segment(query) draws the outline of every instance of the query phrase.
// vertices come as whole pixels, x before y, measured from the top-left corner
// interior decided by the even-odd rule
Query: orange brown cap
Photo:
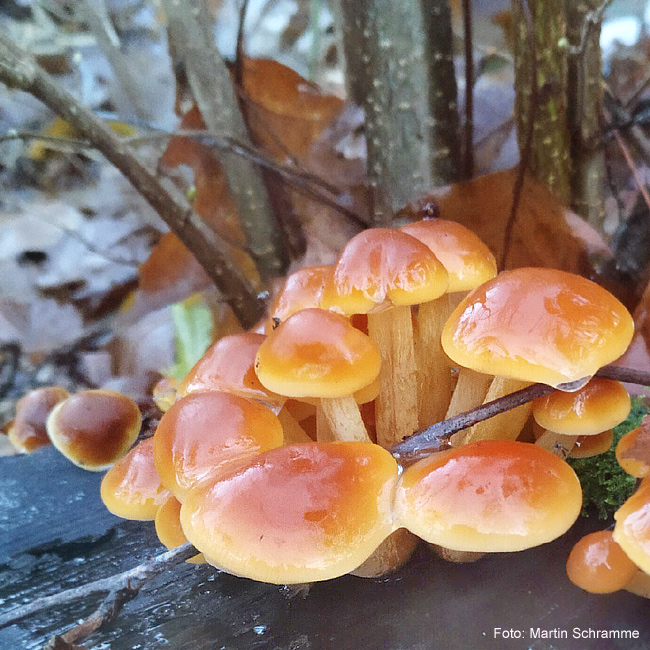
[[[646,573],[650,573],[650,484],[642,483],[638,490],[621,506],[614,516],[616,522],[613,534],[614,539],[633,562]]]
[[[476,234],[464,226],[456,222],[444,219],[434,218],[415,222],[399,228],[404,232],[419,240],[428,246],[443,265],[449,274],[449,286],[446,292],[470,291],[497,275],[497,265],[494,256],[489,249]]]
[[[504,272],[475,290],[460,303],[446,323],[442,336],[442,346],[446,353],[455,363],[479,372],[556,386],[590,377],[601,367],[615,360],[625,351],[631,340],[634,327],[632,319],[625,307],[605,289],[582,277],[553,269],[521,268]]]
[[[585,436],[598,434],[616,426],[625,420],[629,414],[631,405],[630,397],[625,388],[620,382],[603,378],[593,378],[583,388],[571,393],[556,391],[533,401],[533,415],[537,423],[548,430],[566,435],[580,435]]]
[[[573,584],[590,593],[611,593],[624,588],[639,570],[628,557],[623,550],[613,539],[612,531],[606,530],[592,533],[580,539],[574,546],[569,555],[566,566],[567,575]]]
[[[101,471],[107,469],[128,451],[136,440],[141,427],[142,417],[137,404],[121,393],[109,390],[101,389],[83,391],[69,397],[55,407],[48,417],[46,425],[48,434],[55,447],[74,464],[91,471]]]
[[[622,436],[618,443],[615,451],[617,460],[619,464],[625,472],[636,478],[644,478],[650,475],[650,418],[646,417],[639,426]]]
[[[257,352],[256,371],[260,381],[267,389],[289,397],[307,397],[334,398],[348,396],[371,384],[379,376],[380,364],[379,352],[370,338],[352,326],[346,318],[334,313],[318,309],[306,309],[292,315],[266,338]]]
[[[594,435],[587,435],[579,436],[569,454],[570,458],[589,458],[606,452],[611,448],[613,440],[613,432],[611,429]]]
[[[334,442],[285,446],[257,456],[249,464],[189,494],[181,509],[181,522],[188,539],[216,565],[233,574],[275,584],[288,584],[330,579],[347,573],[362,564],[392,531],[391,503],[398,467],[389,453],[376,445],[352,442]]]
[[[264,405],[232,394],[213,391],[191,394],[178,400],[162,418],[154,435],[154,461],[162,483],[182,502],[187,492],[223,469],[229,464],[240,462],[248,457],[281,445],[283,441],[282,427],[276,416]]]
[[[518,551],[551,541],[566,532],[579,515],[582,504],[582,494],[579,481],[569,465],[553,454],[532,444],[501,440],[485,440],[436,454],[409,467],[401,476],[397,491],[397,523],[429,542],[454,550],[480,552]]]
[[[255,359],[259,348],[266,338],[264,334],[250,333],[242,333],[224,337],[211,346],[182,381],[177,394],[179,398],[191,394],[208,390],[230,392],[238,395],[272,404],[279,404],[284,401],[281,397],[266,389],[260,382],[255,372]]]
[[[170,496],[158,509],[155,516],[155,528],[159,541],[168,549],[174,549],[184,544],[188,541],[182,529],[180,518],[181,503],[174,497]],[[196,564],[204,564],[205,560],[202,554],[198,554],[186,561],[189,563]]]
[[[100,492],[102,500],[109,511],[120,517],[133,520],[154,520],[158,509],[171,495],[162,485],[153,463],[153,438],[148,438],[139,443],[125,456],[118,461],[107,473],[102,480]]]
[[[444,267],[427,246],[413,237],[396,229],[374,228],[363,231],[350,240],[339,257],[334,274],[334,284],[338,295],[335,308],[348,315],[373,311],[396,305],[406,306],[432,301],[444,294],[448,286],[448,274]]]
[[[56,405],[67,398],[69,394],[65,389],[54,386],[40,388],[30,391],[19,400],[16,406],[16,415],[7,432],[10,441],[17,450],[23,452],[30,452],[40,447],[52,444],[46,430],[46,421],[49,415]]]
[[[327,308],[322,302],[324,295],[331,295],[333,290],[334,266],[329,265],[302,268],[288,276],[282,288],[274,300],[269,311],[269,320],[267,321],[266,332],[268,334],[293,313],[308,308]]]

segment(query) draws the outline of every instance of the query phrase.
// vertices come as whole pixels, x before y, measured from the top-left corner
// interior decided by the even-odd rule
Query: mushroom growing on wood
[[[566,532],[579,515],[582,504],[582,493],[577,476],[566,462],[535,445],[505,440],[485,440],[436,454],[413,465],[404,471],[398,483],[396,500],[397,522],[427,541],[456,551],[487,552],[518,551],[551,541]]]
[[[639,426],[622,436],[619,441],[616,448],[616,458],[619,464],[625,472],[636,478],[643,479],[650,475],[650,418],[646,417]]]
[[[131,448],[140,431],[142,419],[139,408],[131,399],[115,391],[101,389],[83,391],[69,397],[57,405],[49,415],[46,424],[47,432],[54,446],[73,463],[87,470],[94,471],[101,471],[109,468]]]
[[[335,442],[285,446],[256,456],[247,465],[228,473],[221,474],[211,482],[191,491],[181,509],[182,527],[190,542],[204,553],[209,562],[233,574],[275,584],[291,584],[330,579],[348,573],[361,565],[393,530],[391,505],[398,467],[388,452],[376,445],[353,442]]]
[[[175,497],[171,495],[157,510],[154,521],[156,533],[161,543],[169,550],[176,548],[184,544],[188,541],[182,529],[180,518],[181,503]],[[201,564],[205,563],[204,555],[200,553],[187,560],[188,563],[195,564]]]
[[[616,522],[613,533],[613,538],[621,547],[632,561],[642,570],[646,573],[650,573],[650,484],[643,481],[636,492],[621,506],[614,516]]]

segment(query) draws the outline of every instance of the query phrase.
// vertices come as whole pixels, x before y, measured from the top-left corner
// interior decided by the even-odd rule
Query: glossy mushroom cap
[[[266,407],[260,403],[227,393],[210,391],[189,395],[177,401],[161,420],[154,435],[154,455],[155,465],[163,484],[182,502],[187,492],[208,479],[231,463],[237,463],[248,457],[281,445],[283,441],[282,427],[276,416]]]
[[[614,539],[634,563],[646,573],[650,573],[650,484],[642,483],[638,490],[628,499],[614,515],[616,522],[613,534]]]
[[[159,507],[172,496],[170,492],[163,487],[154,465],[153,458],[153,438],[148,438],[138,444],[109,470],[102,480],[100,492],[102,500],[109,511],[120,517],[133,520],[154,520]]]
[[[636,478],[644,478],[650,475],[650,418],[646,417],[643,421],[640,426],[627,433],[620,438],[615,451],[617,460],[619,464],[625,472]]]
[[[348,396],[371,384],[377,378],[380,368],[380,357],[377,348],[367,336],[352,326],[346,318],[334,313],[318,309],[306,309],[292,315],[266,338],[257,352],[256,371],[260,381],[267,389],[289,397],[307,397],[334,398]]]
[[[483,552],[518,551],[548,542],[562,535],[576,521],[583,503],[580,484],[574,472],[564,461],[535,445],[501,440],[486,440],[434,455],[411,466],[401,475],[397,492],[397,522],[427,541],[453,550]]]
[[[475,290],[460,303],[446,324],[442,336],[443,349],[454,362],[475,371],[532,382],[540,382],[555,386],[592,376],[600,368],[621,356],[631,341],[634,325],[630,315],[623,305],[603,288],[579,276],[552,269],[523,268],[505,272]]]
[[[613,432],[611,429],[595,435],[587,435],[579,436],[569,454],[570,458],[589,458],[606,452],[611,448],[613,440]]]
[[[390,229],[374,228],[363,231],[351,239],[341,253],[334,272],[334,282],[338,296],[335,307],[348,315],[368,312],[396,305],[412,305],[431,301],[444,294],[448,286],[448,274],[444,267],[427,246],[406,233]]]
[[[538,424],[551,431],[567,435],[594,435],[615,427],[626,419],[629,414],[631,405],[629,394],[621,383],[610,379],[594,378],[582,388],[572,393],[557,391],[533,401],[533,416]]]
[[[437,218],[435,219],[426,219],[403,226],[400,230],[414,237],[428,246],[443,265],[449,274],[449,285],[447,292],[451,293],[472,290],[497,275],[497,265],[494,256],[489,249],[479,238],[475,233],[457,222]]]
[[[288,276],[282,288],[274,300],[269,311],[269,319],[266,326],[266,334],[270,334],[279,324],[298,311],[309,308],[329,308],[322,303],[324,295],[332,295],[333,289],[334,267],[329,265],[302,268]]]
[[[188,541],[182,529],[180,518],[181,503],[174,497],[170,496],[158,509],[155,516],[155,528],[159,541],[168,549],[174,549],[184,544]],[[198,554],[186,561],[189,563],[196,564],[205,563],[205,559],[202,554]]]
[[[566,569],[567,575],[573,584],[590,593],[611,593],[624,588],[639,570],[628,557],[620,546],[615,542],[611,530],[595,532],[585,536],[576,543],[571,551],[567,561]]]
[[[336,442],[285,446],[256,456],[249,465],[227,475],[222,475],[214,482],[190,493],[181,510],[182,527],[188,538],[211,562],[229,572],[264,582],[287,584],[330,579],[347,573],[362,564],[392,531],[391,503],[398,467],[388,452],[375,445],[351,442]]]
[[[182,381],[178,391],[178,398],[195,393],[209,390],[228,392],[273,404],[281,403],[283,399],[265,388],[260,382],[255,372],[255,359],[259,348],[266,338],[264,334],[250,333],[243,333],[224,337],[211,346]]]
[[[69,397],[69,393],[63,388],[52,386],[39,388],[29,392],[19,400],[16,406],[16,415],[7,432],[10,441],[17,450],[23,452],[30,452],[40,447],[52,444],[46,430],[46,421],[49,415],[56,405]]]
[[[137,437],[141,427],[141,413],[135,402],[118,392],[103,389],[84,391],[71,396],[56,406],[47,419],[47,432],[55,447],[74,464],[91,471],[101,471],[110,467],[130,449]]]

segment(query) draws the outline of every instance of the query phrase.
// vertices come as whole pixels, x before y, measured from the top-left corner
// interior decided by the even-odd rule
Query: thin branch
[[[28,617],[54,607],[60,607],[75,601],[87,598],[96,594],[105,593],[132,592],[131,600],[136,595],[144,584],[174,566],[183,562],[197,554],[197,551],[189,542],[174,549],[161,554],[133,568],[118,574],[48,596],[36,599],[29,603],[18,607],[0,616],[0,629],[16,623]]]
[[[234,70],[234,83],[236,87],[242,87],[244,68],[245,46],[245,24],[249,1],[250,0],[242,0],[239,15],[239,20],[236,45],[236,52]]]
[[[411,462],[435,452],[449,447],[449,438],[455,433],[471,426],[551,393],[557,389],[544,384],[534,384],[525,388],[446,420],[439,422],[408,437],[402,442],[392,448],[391,453],[401,462]],[[595,376],[624,382],[650,386],[650,372],[647,372],[615,366],[606,366],[597,372]]]
[[[474,119],[474,72],[473,49],[472,22],[472,5],[471,0],[463,0],[464,42],[465,76],[465,179],[472,179],[474,171],[474,152],[473,141]]]
[[[568,54],[572,56],[579,57],[584,55],[592,35],[594,31],[600,28],[606,9],[612,4],[613,0],[605,0],[601,5],[586,15],[584,21],[579,45],[568,47]]]
[[[17,47],[4,33],[0,32],[0,82],[31,94],[68,122],[77,131],[97,148],[130,182],[190,250],[214,282],[230,305],[244,327],[252,327],[264,314],[264,303],[233,261],[227,248],[207,224],[196,214],[176,188],[163,185],[156,177],[114,133],[111,129],[60,86],[38,66],[31,55]]]

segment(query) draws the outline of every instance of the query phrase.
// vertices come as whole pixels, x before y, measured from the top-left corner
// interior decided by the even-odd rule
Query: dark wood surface
[[[116,650],[233,650],[259,648],[271,650],[411,650],[491,648],[582,650],[646,649],[650,647],[650,602],[625,592],[602,597],[585,594],[570,584],[564,574],[564,563],[573,540],[590,527],[598,527],[598,522],[583,519],[565,539],[522,553],[490,556],[473,565],[450,565],[436,559],[423,547],[406,567],[381,581],[347,577],[313,585],[307,595],[222,574],[208,566],[180,566],[156,579],[127,605],[116,621],[90,638],[88,647]],[[24,602],[130,568],[148,555],[162,552],[150,523],[126,522],[110,515],[99,501],[99,475],[78,470],[50,448],[31,455],[0,458],[0,613]],[[48,638],[93,611],[99,599],[90,599],[33,618],[0,631],[0,649],[40,649]],[[640,640],[572,640],[573,627],[639,631]],[[530,639],[530,628],[567,630],[569,639],[556,640]],[[526,637],[520,640],[494,639],[494,628],[524,630]]]

